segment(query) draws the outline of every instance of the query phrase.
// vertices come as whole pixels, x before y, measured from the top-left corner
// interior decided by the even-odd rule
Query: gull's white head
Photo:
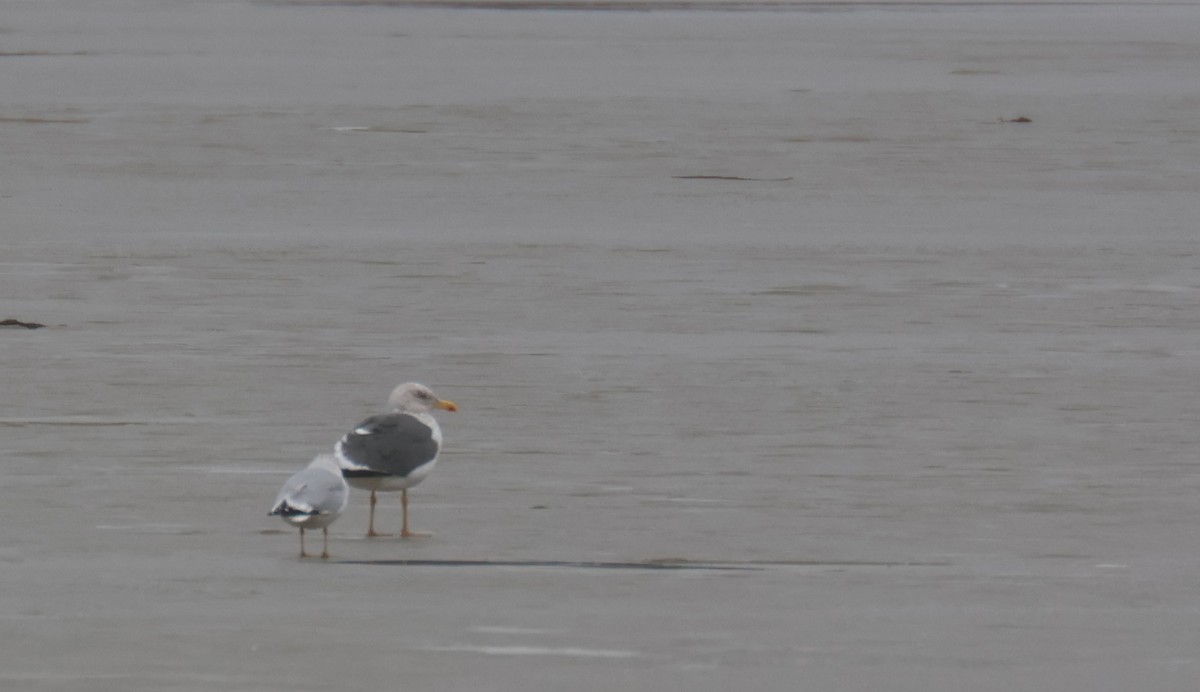
[[[428,412],[435,408],[453,412],[459,409],[452,401],[439,399],[427,386],[418,383],[410,382],[402,384],[395,388],[389,397],[388,404],[394,410],[399,412],[416,413]]]

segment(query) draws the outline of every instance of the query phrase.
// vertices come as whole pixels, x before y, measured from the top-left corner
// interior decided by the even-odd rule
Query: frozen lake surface
[[[43,322],[47,328],[0,330],[3,542],[0,546],[0,688],[31,691],[578,690],[1192,691],[1200,674],[1199,402],[1200,220],[1200,5],[848,5],[588,11],[147,0],[45,3],[0,1],[1,317]],[[367,540],[363,494],[332,529],[333,561],[298,560],[296,535],[266,512],[281,483],[409,379],[425,381],[463,410],[440,416],[447,443],[436,473],[411,493],[413,525],[436,534],[422,541]],[[384,495],[379,521],[398,528],[399,499]]]

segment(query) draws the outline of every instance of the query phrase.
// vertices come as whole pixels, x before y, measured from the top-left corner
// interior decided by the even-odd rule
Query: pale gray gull
[[[386,535],[375,532],[374,515],[378,492],[400,492],[403,513],[401,537],[405,538],[429,535],[409,530],[407,490],[424,480],[435,466],[442,442],[440,426],[430,413],[434,408],[453,412],[459,409],[452,401],[439,399],[429,388],[421,384],[409,382],[395,388],[387,401],[393,412],[367,418],[347,433],[336,445],[335,451],[343,476],[351,487],[370,491],[370,516],[367,536],[372,537]]]
[[[347,506],[349,498],[349,489],[333,454],[320,454],[304,469],[296,473],[287,480],[279,493],[269,514],[279,516],[290,525],[300,528],[300,557],[307,557],[304,544],[304,530],[320,528],[323,534],[323,545],[322,558],[328,558],[328,527],[337,519]]]

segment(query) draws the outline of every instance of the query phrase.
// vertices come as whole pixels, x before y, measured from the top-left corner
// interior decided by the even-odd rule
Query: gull
[[[441,429],[429,411],[436,409],[454,412],[459,408],[452,401],[439,399],[426,385],[410,382],[396,386],[387,401],[393,412],[367,418],[343,436],[336,446],[335,452],[342,474],[351,487],[370,491],[370,516],[367,537],[383,536],[374,529],[374,515],[378,492],[400,492],[403,514],[401,538],[430,536],[409,530],[407,490],[424,480],[435,466],[442,441]]]
[[[320,454],[305,468],[289,478],[279,493],[269,515],[279,516],[290,525],[300,528],[300,557],[308,557],[304,545],[304,531],[319,528],[323,531],[323,550],[320,557],[328,559],[328,526],[338,518],[348,504],[349,490],[333,454]]]

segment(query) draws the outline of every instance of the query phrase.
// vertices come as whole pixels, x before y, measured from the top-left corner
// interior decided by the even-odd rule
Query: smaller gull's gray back
[[[331,523],[347,506],[349,499],[349,490],[333,455],[324,454],[318,456],[309,466],[290,477],[279,493],[271,510],[270,515],[280,515],[293,521],[321,517],[327,518],[323,523]],[[309,525],[315,529],[320,526]]]

